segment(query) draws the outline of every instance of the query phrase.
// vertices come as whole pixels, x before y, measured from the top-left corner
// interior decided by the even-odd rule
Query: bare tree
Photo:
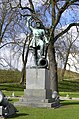
[[[11,37],[12,32],[11,34],[12,31],[13,33],[13,28],[16,22],[15,22],[17,18],[16,15],[17,17],[17,8],[14,10],[12,10],[8,2],[8,0],[4,1],[6,0],[0,0],[0,43],[3,42],[7,43],[6,42],[6,40],[10,41],[9,40]]]
[[[78,42],[79,34],[78,35],[77,31],[74,30],[76,30],[75,26],[73,30],[71,28],[69,32],[68,32],[63,36],[59,39],[59,42],[56,42],[56,52],[57,54],[60,58],[57,59],[57,63],[58,62],[60,62],[58,60],[62,60],[61,61],[62,65],[61,63],[62,66],[58,66],[62,69],[61,77],[61,81],[62,80],[64,79],[65,69],[66,71],[66,66],[69,65],[69,66],[72,65],[68,63],[69,57],[70,54],[75,53],[74,57],[78,51],[78,49],[75,42]]]
[[[66,21],[69,25],[61,31],[56,34],[56,29],[60,28],[63,24],[64,27],[64,24],[66,12],[71,11],[69,12],[75,13],[75,10],[78,10],[79,3],[78,0],[46,0],[40,0],[40,4],[39,5],[39,1],[27,0],[26,0],[23,4],[21,0],[18,1],[20,2],[17,2],[17,5],[14,5],[14,3],[11,3],[11,0],[7,0],[8,7],[5,6],[5,0],[4,1],[0,1],[4,4],[1,9],[2,10],[4,11],[0,13],[2,14],[1,18],[0,27],[0,41],[1,43],[4,35],[5,37],[5,34],[8,38],[10,37],[6,35],[10,32],[9,31],[9,25],[13,26],[13,22],[11,22],[16,15],[14,14],[17,9],[19,9],[18,13],[20,13],[20,15],[26,19],[29,16],[31,16],[34,21],[40,21],[44,28],[44,29],[48,31],[49,41],[48,51],[49,63],[50,75],[51,85],[51,89],[54,91],[58,91],[58,83],[57,66],[55,54],[55,43],[58,39],[59,42],[59,38],[67,32],[68,32],[71,27],[74,26],[79,26],[78,16],[76,20],[77,12],[74,16],[70,16],[72,17],[71,22],[68,23],[67,21],[67,17],[70,17],[68,16],[66,17]],[[23,24],[22,20],[18,19],[20,20],[17,22],[17,25],[20,21]],[[17,31],[16,23],[15,24],[15,31]],[[4,20],[7,16],[6,23],[5,20]],[[10,30],[11,33],[13,33],[12,30]],[[8,10],[10,11],[8,11],[6,15],[6,12]],[[18,14],[17,16],[20,18]],[[25,60],[27,60],[26,57]],[[27,64],[25,63],[24,63],[25,65]],[[6,32],[7,30],[7,34]],[[27,52],[26,54],[28,54]],[[23,62],[25,62],[24,60]],[[27,4],[24,4],[25,3]],[[5,9],[6,8],[8,9]],[[7,17],[8,16],[10,17]],[[19,33],[19,30],[18,31]],[[24,53],[24,50],[23,51]]]
[[[49,45],[48,49],[49,63],[50,73],[51,87],[53,91],[58,91],[58,83],[57,66],[55,54],[55,47],[54,45],[57,40],[68,31],[69,31],[69,29],[73,26],[79,26],[78,19],[78,17],[76,20],[74,16],[74,19],[72,15],[73,20],[72,18],[71,20],[73,22],[70,22],[68,26],[63,30],[57,34],[55,34],[56,29],[60,27],[62,23],[64,25],[62,18],[63,16],[63,20],[64,19],[63,15],[70,10],[70,11],[74,10],[73,12],[73,14],[75,10],[75,6],[79,6],[79,4],[78,0],[61,0],[63,1],[59,0],[48,0],[42,1],[40,0],[40,4],[37,2],[31,0],[27,0],[25,5],[23,7],[22,2],[23,1],[19,0],[19,8],[21,8],[24,12],[24,14],[20,13],[21,15],[25,17],[29,16],[33,16],[31,17],[36,21],[40,21],[42,25],[43,25],[46,30],[48,30],[49,36]],[[49,15],[49,20],[48,18]]]
[[[25,70],[26,72],[26,65],[29,51],[29,47],[30,43],[31,39],[30,41],[30,36],[27,36],[23,46],[22,57],[23,67],[22,65],[21,77],[20,84],[24,84],[24,80],[26,75],[24,74],[26,74]],[[28,43],[26,46],[27,41]]]
[[[0,0],[0,47],[1,52],[3,52],[3,50],[1,50],[2,47],[3,49],[3,47],[12,43],[13,43],[12,38],[13,32],[14,30],[13,29],[16,24],[15,23],[17,22],[15,22],[17,18],[16,16],[17,12],[17,8],[14,10],[12,10],[8,1],[9,0]],[[10,62],[4,58],[5,57],[0,56],[0,62],[3,62],[1,63],[0,64],[1,65],[4,67],[5,67],[4,64],[4,60],[6,62],[6,66],[10,65]]]
[[[8,54],[8,56],[4,55],[5,56],[0,56],[0,65],[6,68],[7,66],[7,68],[10,67],[13,69],[15,69],[15,68],[12,64],[11,62],[14,60],[12,58],[16,56],[17,56],[18,61],[19,59],[19,58],[22,54],[22,47],[23,47],[21,39],[17,40],[16,36],[18,36],[16,35],[20,36],[20,34],[23,30],[23,32],[25,31],[23,25],[24,21],[22,21],[20,16],[19,13],[17,5],[13,0],[13,2],[9,0],[0,0],[0,49],[2,53],[4,51],[5,53],[4,46],[8,51],[9,49],[11,53]],[[7,60],[7,59],[10,55],[11,58]],[[6,66],[5,67],[4,62],[6,62]]]

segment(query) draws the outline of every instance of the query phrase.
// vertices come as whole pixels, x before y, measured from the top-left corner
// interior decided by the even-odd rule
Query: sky
[[[4,48],[3,50],[3,47],[0,51],[0,55],[1,57],[5,57],[6,61],[9,61],[7,62],[11,63],[12,66],[16,69],[20,70],[21,72],[22,68],[22,58],[21,56],[18,60],[15,56],[14,58],[12,54],[13,54],[13,51],[8,48],[9,49]],[[76,36],[76,29],[77,28],[73,27],[70,29],[70,33],[72,31],[74,35],[73,36],[73,40]],[[23,33],[22,32],[19,36],[19,38],[24,39],[26,38],[25,34]],[[72,71],[76,71],[74,67],[71,68]],[[4,65],[6,65],[6,62],[3,60]],[[77,42],[77,46],[79,43],[79,42]],[[69,62],[71,62],[70,59]],[[9,67],[7,67],[7,68],[11,68]],[[74,61],[76,62],[75,59]],[[3,51],[4,49],[4,53]],[[71,57],[71,56],[70,55],[70,57]],[[1,62],[0,61],[0,63],[1,63]],[[73,65],[73,62],[72,63]],[[77,66],[77,63],[76,64]],[[0,68],[1,68],[1,67],[0,66]],[[68,67],[67,68],[68,70]],[[79,71],[78,70],[78,72],[79,72]],[[6,68],[6,67],[5,67],[5,68]]]
[[[13,56],[13,54],[14,52],[8,48],[3,48],[1,49],[0,50],[0,58],[4,58],[2,59],[0,59],[0,68],[3,69],[13,69],[13,70],[17,69],[21,71],[22,69],[22,59],[20,56],[18,60],[17,58],[17,54],[16,56]],[[1,65],[2,63],[3,65],[4,66]],[[11,66],[12,67],[9,66],[10,64]],[[4,59],[5,57],[5,61]],[[9,65],[8,66],[8,64],[9,64]]]
[[[63,21],[63,25],[66,25],[70,23],[70,21],[72,22],[74,18],[76,18],[77,17],[77,19],[74,20],[78,20],[79,19],[79,9],[76,9],[76,11],[75,11],[77,13],[76,16],[73,14],[73,11],[70,11],[68,12],[68,11],[66,11],[63,14],[61,19],[61,23]],[[22,69],[22,65],[21,64],[22,64],[21,57],[20,58],[19,61],[16,61],[16,58],[13,59],[13,61],[11,62],[14,67],[17,68],[20,70]],[[5,52],[3,54],[2,51],[3,51],[3,48],[2,51],[0,49],[1,57],[2,55],[6,56],[6,59],[10,60],[10,58],[12,58],[12,57],[10,57],[10,50],[7,51],[6,49],[4,49]],[[40,4],[39,3],[44,2],[42,0],[33,0],[35,4],[35,6],[38,3],[38,6],[40,6]],[[19,36],[21,39],[25,38],[25,34],[24,33],[22,33]],[[26,0],[22,0],[22,5],[25,6]],[[16,1],[16,0],[13,1],[12,2],[13,5],[16,6],[16,3],[14,1]],[[73,34],[75,30],[75,28],[72,28],[73,29]],[[77,42],[77,45],[79,45],[79,42]],[[71,18],[71,16],[73,17]],[[50,20],[49,22],[51,22]],[[18,1],[18,0],[17,0]],[[27,1],[28,1],[28,0]],[[48,17],[49,18],[49,17]]]
[[[34,5],[38,4],[38,6],[42,3],[44,3],[42,2],[47,0],[32,0],[34,4]],[[28,0],[24,0],[22,0],[22,5],[25,6],[26,5],[26,1],[27,1],[28,4]]]

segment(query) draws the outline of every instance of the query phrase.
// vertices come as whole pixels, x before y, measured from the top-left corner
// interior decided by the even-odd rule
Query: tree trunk
[[[25,74],[26,69],[25,71],[26,68],[26,64],[24,64],[21,72],[21,77],[20,84],[24,84],[24,80],[26,75],[25,76],[26,72]]]
[[[52,43],[51,41],[48,48],[48,50],[49,64],[50,76],[51,84],[50,89],[51,87],[52,91],[57,91],[58,93],[58,80],[57,69],[57,65],[55,57],[55,49],[53,44]]]
[[[26,72],[26,65],[28,56],[29,50],[29,46],[30,42],[29,42],[25,56],[25,60],[24,57],[25,48],[26,42],[24,45],[23,52],[22,56],[23,66],[21,73],[21,77],[20,84],[24,84],[24,80],[26,75],[25,76]]]
[[[68,56],[69,58],[70,50],[72,45],[71,43],[68,49],[66,54],[66,58],[65,62],[64,67],[62,70],[62,78],[61,76],[63,82],[64,78],[64,75],[66,70],[66,66],[68,61]]]

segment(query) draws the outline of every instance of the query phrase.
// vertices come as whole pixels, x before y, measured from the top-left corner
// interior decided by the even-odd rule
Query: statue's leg
[[[40,52],[39,50],[40,56],[40,57],[44,55],[44,44],[42,40],[40,40],[39,42],[40,48]]]
[[[29,50],[29,53],[26,66],[28,68],[37,66],[36,65],[36,63],[34,54],[33,50]]]

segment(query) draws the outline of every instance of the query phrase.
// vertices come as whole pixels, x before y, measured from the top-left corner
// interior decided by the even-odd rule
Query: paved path
[[[62,100],[75,100],[79,101],[79,98],[76,98],[72,97],[74,98],[66,97],[61,97],[61,95],[59,99]]]
[[[60,95],[59,99],[62,100],[75,100],[79,101],[79,98],[77,98],[71,97],[73,98],[67,97],[61,97]],[[16,99],[20,99],[24,96],[19,97],[13,96],[15,97],[7,97],[8,99],[11,98]]]

